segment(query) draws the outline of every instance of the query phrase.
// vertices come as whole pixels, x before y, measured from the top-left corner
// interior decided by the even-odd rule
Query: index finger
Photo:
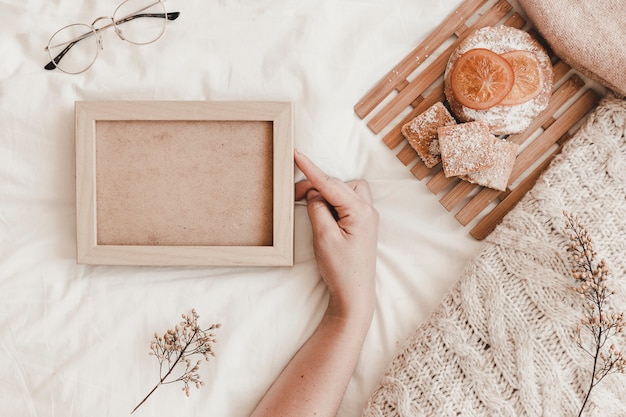
[[[326,174],[307,157],[296,150],[294,156],[295,161],[298,167],[304,174],[307,178],[310,185],[318,191],[328,203],[335,207],[345,205],[351,202],[355,196],[355,190],[345,183],[334,178]]]

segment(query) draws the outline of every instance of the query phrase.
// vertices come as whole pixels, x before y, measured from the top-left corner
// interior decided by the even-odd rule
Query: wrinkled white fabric
[[[294,144],[331,174],[343,179],[362,178],[370,180],[374,201],[381,215],[378,267],[377,309],[360,361],[338,416],[358,416],[400,343],[433,310],[480,247],[426,188],[354,114],[353,105],[460,4],[460,0],[319,0],[307,2],[282,0],[167,0],[167,10],[182,12],[157,43],[140,47],[120,41],[111,30],[103,34],[103,47],[93,67],[82,75],[70,75],[42,69],[48,59],[44,49],[50,35],[63,26],[111,14],[118,4],[112,0],[0,0],[0,416],[126,416],[157,380],[157,362],[148,355],[150,337],[174,325],[182,314],[195,306],[205,325],[221,321],[215,360],[202,365],[201,374],[206,386],[186,398],[177,385],[161,387],[135,416],[173,415],[247,416],[280,371],[317,325],[326,303],[326,291],[317,274],[305,207],[295,207],[295,266],[286,268],[186,267],[128,267],[75,265],[74,101],[79,100],[284,100],[294,102]]]

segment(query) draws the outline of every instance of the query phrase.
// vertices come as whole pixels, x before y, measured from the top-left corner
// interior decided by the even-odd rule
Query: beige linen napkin
[[[626,2],[622,0],[545,0],[519,0],[527,15],[557,55],[573,68],[611,89],[622,96],[626,95],[626,23]]]
[[[575,69],[611,89],[622,96],[626,96],[626,1],[620,0],[519,0],[527,15],[558,56]]]

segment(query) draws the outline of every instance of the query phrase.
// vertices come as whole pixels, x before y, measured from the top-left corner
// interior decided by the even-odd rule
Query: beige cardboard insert
[[[123,120],[121,121],[96,121],[96,182],[97,244],[102,245],[272,246],[273,232],[272,121],[157,121]]]

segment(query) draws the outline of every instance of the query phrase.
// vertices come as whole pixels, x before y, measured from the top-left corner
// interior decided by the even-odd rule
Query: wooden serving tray
[[[502,192],[473,184],[455,177],[445,178],[440,164],[432,169],[427,168],[400,132],[402,126],[438,101],[444,101],[443,84],[443,74],[449,57],[463,39],[481,27],[503,24],[528,31],[546,46],[544,41],[533,28],[528,28],[525,19],[505,0],[465,0],[453,13],[403,60],[395,67],[355,105],[355,111],[359,118],[367,120],[367,126],[376,134],[380,134],[383,141],[418,180],[425,180],[428,188],[436,195],[440,196],[440,202],[449,211],[455,211],[455,218],[464,226],[471,227],[470,235],[479,240],[486,238],[496,226],[533,185],[579,124],[580,120],[597,105],[600,97],[583,79],[546,47],[552,58],[554,70],[554,90],[547,109],[535,119],[524,132],[506,137],[509,141],[521,144],[506,192]]]

